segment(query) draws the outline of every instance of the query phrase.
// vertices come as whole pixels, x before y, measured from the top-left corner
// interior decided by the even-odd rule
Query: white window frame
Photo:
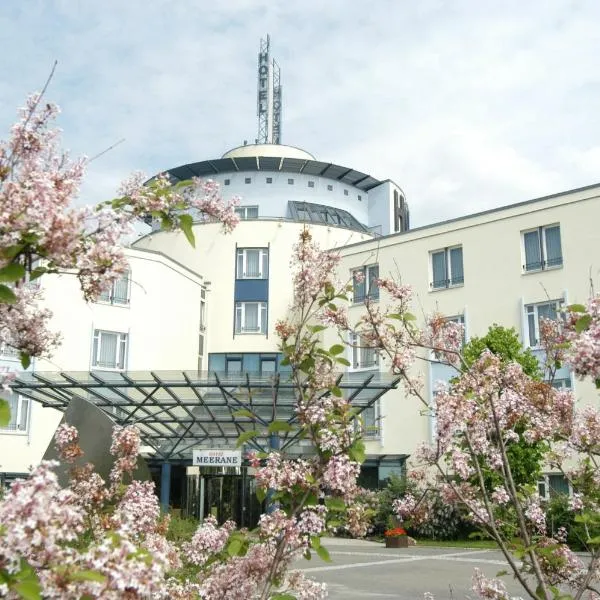
[[[539,326],[540,322],[539,309],[542,306],[546,306],[554,304],[556,313],[558,316],[562,301],[559,299],[543,301],[542,302],[525,304],[524,309],[524,337],[525,335],[524,346],[532,348],[540,348],[540,331]],[[535,344],[531,344],[532,336],[529,315],[533,315],[534,326],[533,337]]]
[[[351,364],[349,370],[355,371],[372,370],[379,370],[379,355],[375,348],[366,347],[362,342],[361,337],[355,332],[350,332],[350,338],[349,355],[348,359]],[[366,358],[371,352],[373,356],[373,361],[367,361]]]
[[[99,296],[97,302],[99,303],[125,307],[130,305],[131,275],[130,270],[127,270],[116,280],[112,283],[111,287]],[[124,299],[116,296],[116,288],[119,282],[123,281],[125,279],[126,281],[126,298]]]
[[[545,473],[539,477],[537,484],[537,488],[538,494],[542,500],[549,501],[552,497],[550,491],[550,476],[558,475],[562,475],[562,473]],[[568,487],[569,487],[568,496],[572,498],[573,492],[571,483],[567,479]],[[544,487],[544,494],[539,493],[541,492],[540,487],[542,484]]]
[[[528,229],[521,232],[522,270],[524,274],[531,273],[535,273],[546,270],[560,269],[563,265],[564,259],[562,249],[562,239],[560,227],[560,222],[547,225]],[[548,254],[547,249],[546,231],[557,227],[559,231],[559,237],[561,245],[561,252],[560,263],[548,266],[546,258]],[[525,246],[525,234],[537,232],[539,237],[538,242],[540,245],[540,262],[539,266],[528,268],[527,258]]]
[[[466,322],[465,313],[444,317],[445,322],[453,322],[459,324],[463,326],[463,339],[462,346],[464,347],[467,341],[466,328]],[[431,360],[433,361],[440,362],[441,360],[439,353],[431,350]]]
[[[464,286],[465,277],[464,274],[464,250],[462,244],[457,244],[455,245],[437,249],[429,252],[430,285],[431,291],[435,291]],[[451,259],[452,251],[457,249],[461,249],[462,280],[454,282],[454,277],[452,271],[452,263]],[[437,281],[434,279],[433,256],[442,253],[444,254],[445,266],[445,279]],[[443,285],[434,285],[437,283],[439,284],[443,282]]]
[[[269,253],[268,248],[238,248],[236,255],[236,279],[268,279],[269,263]],[[248,258],[248,252],[259,252],[259,276],[247,276],[246,274]],[[241,266],[242,270],[240,273],[240,258],[241,260]]]
[[[259,205],[249,205],[247,206],[239,206],[235,208],[235,213],[239,216],[241,220],[253,220],[258,218],[259,214]],[[256,216],[248,216],[248,210],[256,210]]]
[[[115,371],[124,371],[127,367],[127,358],[129,341],[127,333],[123,332],[112,331],[99,329],[95,329],[93,334],[92,347],[92,358],[91,365],[94,370]],[[103,335],[118,335],[116,348],[115,367],[104,366],[98,365],[98,358],[101,352],[102,340]]]
[[[257,301],[245,302],[236,302],[235,307],[235,334],[237,335],[256,334],[265,335],[267,330],[267,322],[268,318],[266,302],[255,302]],[[255,329],[247,330],[245,325],[246,315],[246,309],[248,305],[258,305],[258,327]]]
[[[362,432],[362,436],[364,439],[369,441],[381,439],[382,430],[381,425],[381,412],[380,401],[379,399],[370,407],[368,407],[359,415]],[[372,407],[374,414],[374,425],[367,425],[364,420],[364,412]]]
[[[353,302],[356,304],[363,303],[366,299],[375,300],[379,300],[379,288],[377,284],[371,285],[374,280],[379,278],[379,266],[378,262],[358,268],[354,269],[351,272],[353,289]],[[365,292],[363,297],[357,297],[356,291],[357,287],[355,276],[358,273],[362,274]],[[377,269],[377,276],[372,278],[371,273],[373,269]]]
[[[17,409],[15,413],[11,408],[10,420],[8,425],[4,427],[0,427],[0,435],[27,435],[29,431],[31,419],[31,400],[20,395],[17,395]],[[19,428],[23,415],[25,415],[25,425],[23,429]]]

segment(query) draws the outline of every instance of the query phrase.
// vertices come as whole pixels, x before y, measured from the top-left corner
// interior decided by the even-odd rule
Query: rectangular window
[[[201,299],[200,304],[199,326],[200,331],[205,331],[206,327],[206,304],[205,300]]]
[[[545,226],[523,232],[522,236],[524,263],[523,268],[524,272],[536,271],[559,267],[563,265],[560,231],[560,225],[556,225]]]
[[[256,333],[265,334],[267,327],[267,302],[237,302],[235,305],[235,334],[250,333]]]
[[[358,303],[362,302],[367,298],[375,300],[379,300],[379,289],[376,281],[379,277],[379,269],[378,265],[370,265],[352,271],[353,287],[353,293],[354,303]]]
[[[315,187],[315,182],[313,181],[308,181],[308,187],[313,188]]]
[[[0,356],[4,358],[19,358],[19,354],[20,354],[19,350],[2,341],[0,344]]]
[[[246,177],[245,180],[245,184],[249,184],[251,183],[251,179],[250,177]]]
[[[289,185],[293,185],[294,183],[294,179],[292,178],[288,178],[288,183]]]
[[[362,201],[362,197],[359,193],[358,197],[358,201]]]
[[[273,180],[273,178],[271,177],[266,177],[266,183],[268,184],[272,184]]]
[[[14,394],[10,394],[4,396],[8,403],[10,410],[10,422],[4,427],[0,427],[0,433],[27,433],[29,425],[29,420],[30,400],[21,396]]]
[[[224,181],[224,185],[226,186],[230,185],[230,179],[225,179]]]
[[[377,400],[376,403],[364,409],[360,414],[362,423],[363,437],[366,439],[379,439],[380,435],[380,427],[379,404]]]
[[[130,276],[130,272],[126,271],[115,281],[113,283],[109,289],[101,293],[98,299],[99,302],[103,302],[120,305],[129,305]]]
[[[329,185],[331,184],[327,185],[327,187],[328,191],[332,191],[333,189],[333,185]]]
[[[242,361],[241,357],[227,357],[225,366],[226,368],[226,373],[231,374],[236,374],[242,372]]]
[[[266,376],[270,376],[276,373],[276,358],[272,358],[260,358],[260,374]]]
[[[349,191],[346,189],[344,189],[344,195],[347,196],[349,195]]]
[[[462,341],[463,347],[466,342],[466,336],[465,321],[464,314],[460,314],[458,315],[450,316],[443,318],[447,322],[452,322],[457,324],[462,325],[463,329],[462,334]],[[444,357],[441,352],[433,351],[433,359],[444,362],[448,359]]]
[[[237,253],[236,279],[268,279],[268,249],[264,248],[238,248]]]
[[[527,336],[530,348],[539,346],[540,340],[540,322],[542,318],[553,320],[557,319],[560,301],[555,300],[547,302],[526,305],[525,309]]]
[[[455,246],[434,251],[430,253],[431,261],[432,282],[430,286],[434,289],[441,289],[464,284],[463,257],[462,246]]]
[[[254,219],[258,218],[258,206],[241,206],[236,208],[235,209],[235,213],[239,216],[241,220],[247,220]]]
[[[375,348],[369,347],[366,341],[355,333],[352,333],[350,337],[351,349],[352,354],[351,363],[353,369],[366,369],[378,367],[379,362],[379,357]]]
[[[124,370],[126,365],[127,345],[128,337],[126,333],[114,332],[95,329],[93,339],[92,367],[96,368],[105,369]]]

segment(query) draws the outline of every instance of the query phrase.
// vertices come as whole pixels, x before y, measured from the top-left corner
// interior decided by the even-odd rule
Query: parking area
[[[413,600],[422,599],[425,592],[431,592],[437,600],[458,600],[476,598],[471,589],[471,580],[474,568],[480,568],[486,576],[493,577],[507,566],[499,552],[493,550],[422,547],[416,546],[403,549],[386,549],[383,543],[333,538],[323,540],[323,544],[329,551],[332,562],[327,564],[314,556],[311,562],[304,560],[296,566],[314,579],[328,584],[329,598],[336,600],[346,600],[370,598]],[[510,594],[520,596],[520,588],[507,575],[504,579]]]

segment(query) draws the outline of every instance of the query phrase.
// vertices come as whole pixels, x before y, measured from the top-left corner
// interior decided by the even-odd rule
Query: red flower
[[[385,537],[398,537],[402,536],[407,535],[407,533],[405,529],[399,527],[391,529],[385,531]]]

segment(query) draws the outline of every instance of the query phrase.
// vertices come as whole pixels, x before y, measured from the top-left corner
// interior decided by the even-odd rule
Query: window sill
[[[0,428],[0,435],[4,435],[17,436],[26,437],[30,431],[26,430],[13,430]]]
[[[124,372],[127,370],[124,368],[117,367],[111,368],[113,367],[105,367],[94,365],[93,364],[90,370],[92,371],[109,372]]]
[[[456,284],[443,287],[431,288],[428,293],[432,293],[446,291],[450,289],[453,289],[460,288],[464,287],[464,283],[458,283],[460,284]]]
[[[563,264],[558,265],[554,266],[549,266],[544,268],[527,270],[522,270],[522,275],[527,275],[543,273],[549,271],[554,271],[559,270],[563,268]]]
[[[240,332],[235,332],[235,335],[245,335],[243,336],[250,335],[261,336],[265,336],[268,334],[265,332],[261,332],[251,331],[245,332],[247,331],[238,331]]]
[[[371,365],[373,366],[368,366],[360,367],[362,366],[354,367],[348,367],[348,373],[364,372],[371,371],[371,372],[375,371],[379,371],[379,365]]]
[[[352,306],[358,306],[363,305],[368,301],[372,302],[373,303],[377,303],[381,300],[380,299],[379,297],[373,298],[375,297],[365,297],[365,298],[358,300],[354,300],[353,298]]]
[[[130,302],[128,301],[124,303],[119,303],[107,301],[98,300],[93,303],[105,306],[110,306],[122,308],[130,308]]]

